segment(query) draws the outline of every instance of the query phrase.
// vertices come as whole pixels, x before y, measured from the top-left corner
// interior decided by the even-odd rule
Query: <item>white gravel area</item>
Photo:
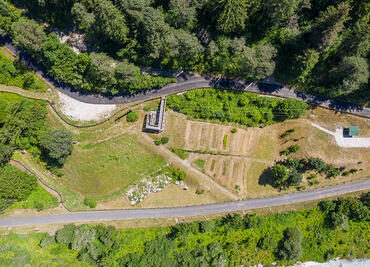
[[[76,100],[58,91],[60,103],[60,108],[64,115],[74,120],[85,121],[89,121],[98,120],[104,117],[108,117],[111,112],[116,108],[116,105],[91,104],[84,103]]]
[[[342,147],[351,148],[369,148],[370,146],[370,138],[352,137],[344,137],[343,134],[343,127],[337,128],[335,132],[333,132],[329,130],[314,123],[311,125],[329,134],[330,135],[334,136],[336,142],[338,146]]]

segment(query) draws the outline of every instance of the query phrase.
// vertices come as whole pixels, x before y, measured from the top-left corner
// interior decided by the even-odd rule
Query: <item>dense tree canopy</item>
[[[42,146],[45,151],[50,159],[55,161],[61,165],[66,161],[67,157],[71,154],[73,149],[72,140],[72,135],[69,131],[63,130],[56,130],[54,131],[50,131],[45,134],[46,135],[43,139],[41,143]]]
[[[163,85],[171,81],[162,78],[136,74],[134,65],[160,67],[166,69],[185,69],[210,74],[218,74],[245,79],[262,80],[267,76],[272,75],[279,81],[296,88],[314,93],[365,104],[369,102],[368,83],[369,36],[370,32],[367,1],[338,0],[334,1],[302,0],[213,0],[173,0],[169,1],[129,0],[83,0],[53,1],[21,0],[29,9],[33,16],[45,21],[61,30],[75,27],[84,34],[84,40],[90,49],[98,54],[105,53],[118,65],[107,67],[100,75],[108,71],[108,77],[94,75],[85,71],[94,69],[90,64],[90,55],[72,56],[71,52],[59,45],[42,49],[46,34],[37,23],[28,20],[12,6],[1,0],[0,30],[11,35],[15,43],[27,51],[40,54],[37,59],[46,65],[51,74],[59,81],[70,83],[78,89],[115,94],[119,92],[132,92],[136,90]],[[47,54],[47,50],[58,55],[53,62]],[[125,68],[119,62],[133,64]],[[96,89],[94,81],[99,81]]]

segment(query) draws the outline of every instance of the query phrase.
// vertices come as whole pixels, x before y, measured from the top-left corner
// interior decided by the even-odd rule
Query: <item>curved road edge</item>
[[[262,208],[278,206],[315,200],[361,191],[370,190],[370,178],[362,181],[332,186],[310,191],[300,192],[272,197],[256,199],[251,199],[229,202],[194,206],[147,209],[134,209],[111,211],[100,211],[80,212],[63,214],[36,216],[22,217],[0,218],[0,227],[26,226],[46,224],[65,223],[71,223],[95,221],[128,220],[126,219],[142,219],[159,218],[178,217],[202,215],[229,212]]]

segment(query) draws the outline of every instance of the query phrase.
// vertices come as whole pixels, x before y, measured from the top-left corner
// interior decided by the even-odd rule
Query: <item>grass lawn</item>
[[[62,179],[64,184],[85,196],[96,198],[104,197],[123,189],[131,183],[148,175],[165,165],[165,161],[137,143],[136,136],[127,134],[124,134],[117,137],[95,144],[92,143],[76,145],[72,154],[68,159],[62,170],[64,174]]]

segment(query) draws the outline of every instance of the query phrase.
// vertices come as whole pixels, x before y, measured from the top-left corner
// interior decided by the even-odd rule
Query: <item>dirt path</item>
[[[217,183],[212,179],[202,172],[192,166],[188,161],[180,159],[178,156],[169,150],[164,146],[157,146],[153,143],[153,139],[144,133],[140,132],[138,135],[142,137],[141,141],[145,142],[147,146],[153,147],[158,154],[163,157],[171,164],[175,163],[179,167],[187,172],[191,172],[197,175],[197,179],[198,179],[200,183],[211,188],[216,189],[221,193],[228,197],[230,199],[235,200],[239,198],[239,197],[235,195],[228,190]],[[133,134],[137,134],[137,132],[133,132]]]

